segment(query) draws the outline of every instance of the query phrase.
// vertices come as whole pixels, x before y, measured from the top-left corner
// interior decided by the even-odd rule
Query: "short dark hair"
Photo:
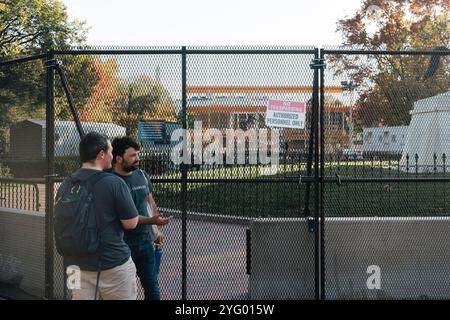
[[[104,152],[108,152],[108,144],[109,138],[105,135],[101,134],[97,132],[90,132],[84,136],[81,140],[79,146],[79,150],[80,158],[82,163],[95,161],[99,152],[103,150]]]
[[[121,137],[117,137],[112,141],[113,153],[113,162],[117,161],[116,160],[116,156],[121,156],[122,158],[124,154],[127,149],[131,147],[138,151],[140,150],[140,146],[132,137],[128,136],[125,136]]]

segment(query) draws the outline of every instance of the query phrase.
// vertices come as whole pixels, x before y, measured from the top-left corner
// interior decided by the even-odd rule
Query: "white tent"
[[[401,169],[406,172],[407,162],[407,155],[409,155],[408,167],[410,172],[415,172],[416,168],[416,153],[417,155],[417,162],[418,172],[433,172],[435,167],[437,171],[443,171],[444,166],[443,153],[446,157],[445,163],[446,171],[449,171],[450,158],[450,92],[446,92],[435,96],[420,100],[415,102],[413,110],[410,112],[411,116],[411,120],[408,131],[405,145],[400,163]],[[436,160],[433,158],[436,154]]]
[[[10,131],[10,155],[12,158],[26,160],[43,160],[46,156],[46,120],[29,119],[18,122],[11,126]],[[54,125],[55,135],[54,134],[55,141],[54,146],[56,157],[74,156],[78,157],[78,147],[80,138],[74,121],[55,121]],[[126,128],[113,123],[81,122],[83,128],[85,133],[92,131],[96,131],[106,135],[111,139],[117,136],[122,136],[126,134]]]
[[[78,156],[78,147],[80,142],[80,138],[74,121],[55,121],[55,156]],[[87,133],[94,131],[104,134],[111,139],[117,136],[124,136],[126,133],[126,128],[113,123],[85,122],[80,122],[84,132]]]

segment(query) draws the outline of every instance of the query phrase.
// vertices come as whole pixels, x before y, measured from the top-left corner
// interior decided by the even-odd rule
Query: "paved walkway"
[[[238,225],[196,221],[187,221],[187,298],[200,300],[217,299],[245,299],[248,292],[248,276],[246,272],[246,226]],[[181,248],[181,219],[174,219],[170,225],[163,227],[166,238],[160,276],[160,283],[162,295],[162,299],[181,299],[181,279],[182,271]]]

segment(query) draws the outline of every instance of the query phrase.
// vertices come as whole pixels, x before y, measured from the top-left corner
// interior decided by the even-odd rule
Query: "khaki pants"
[[[136,270],[134,263],[130,257],[126,263],[111,269],[101,271],[97,295],[97,299],[106,300],[136,300],[137,295]],[[72,290],[72,300],[93,300],[94,298],[97,279],[97,272],[85,271],[81,270],[80,289],[76,289]]]

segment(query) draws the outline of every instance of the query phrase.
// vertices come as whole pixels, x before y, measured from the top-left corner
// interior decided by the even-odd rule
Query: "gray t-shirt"
[[[124,232],[123,227],[120,220],[125,220],[133,218],[137,216],[138,212],[135,206],[128,187],[123,180],[111,174],[106,177],[101,179],[95,186],[93,191],[95,211],[97,212],[101,231],[101,248],[102,253],[101,260],[101,269],[105,270],[113,268],[123,264],[130,258],[131,253],[129,247],[123,240]],[[98,258],[96,254],[91,256],[75,257],[67,257],[67,261],[68,265],[77,265],[81,270],[94,271],[98,270]],[[75,172],[72,176],[82,179],[87,179],[99,171],[92,169],[87,169],[81,168]]]
[[[114,173],[123,180],[131,191],[132,198],[137,209],[140,215],[145,216],[150,216],[149,208],[147,198],[149,193],[153,192],[153,187],[150,178],[146,172],[138,169],[133,171],[131,175],[127,176],[124,176]],[[152,240],[150,225],[139,224],[135,229],[125,231],[124,239],[128,245],[136,245],[143,240]]]

